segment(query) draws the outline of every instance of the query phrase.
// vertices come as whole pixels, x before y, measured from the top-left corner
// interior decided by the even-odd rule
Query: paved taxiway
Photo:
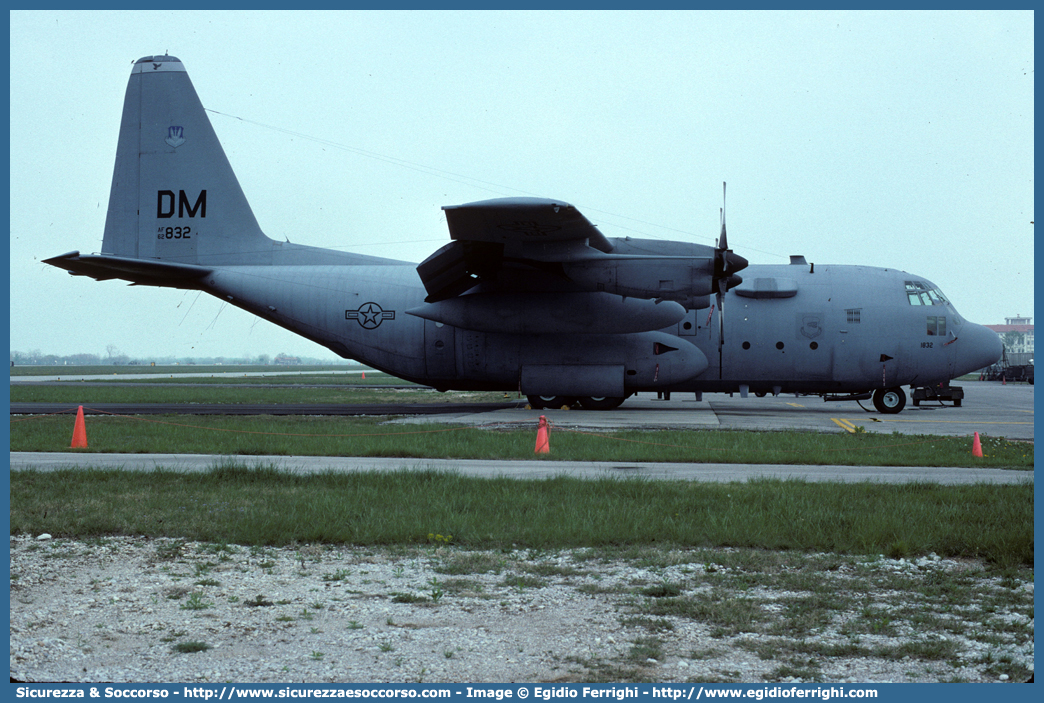
[[[790,429],[827,432],[854,432],[861,428],[866,432],[958,436],[980,435],[1032,441],[1034,436],[1034,387],[1029,385],[1003,385],[989,382],[968,382],[963,384],[966,396],[961,407],[935,402],[913,406],[910,402],[901,413],[894,415],[877,414],[869,400],[860,404],[854,401],[825,402],[818,396],[741,397],[724,394],[705,394],[702,401],[694,401],[692,394],[673,394],[671,401],[656,399],[654,394],[640,394],[627,400],[620,408],[609,412],[573,410],[544,410],[504,409],[479,413],[445,414],[429,418],[406,418],[399,422],[442,422],[484,426],[533,422],[542,414],[559,427],[602,430],[631,428],[654,429],[709,429],[774,431]]]
[[[168,403],[92,403],[83,404],[85,415],[144,415],[167,414],[196,415],[291,415],[370,416],[393,415],[425,416],[439,414],[475,414],[522,405],[522,402],[474,403],[380,404],[246,404]],[[67,403],[10,403],[10,415],[47,415],[77,412],[78,405]]]
[[[668,402],[647,394],[631,398],[621,407],[609,412],[574,410],[524,410],[519,402],[480,404],[435,404],[424,406],[426,415],[411,414],[415,408],[401,405],[353,406],[306,406],[284,405],[274,412],[272,406],[236,407],[236,412],[255,414],[409,414],[393,421],[399,423],[443,422],[484,427],[531,426],[535,430],[539,415],[546,415],[555,427],[603,431],[632,428],[667,429],[801,430],[831,432],[850,431],[845,427],[863,427],[867,432],[969,436],[973,433],[1033,441],[1033,386],[972,382],[964,384],[966,397],[962,408],[936,403],[908,407],[902,414],[889,416],[864,411],[857,402],[825,403],[820,398],[787,396],[758,398],[707,394],[701,402],[676,396]],[[947,484],[977,482],[1014,483],[1033,480],[1033,472],[964,468],[890,467],[646,463],[638,462],[567,462],[530,460],[506,461],[329,457],[251,457],[233,457],[248,466],[265,465],[298,472],[421,469],[452,470],[475,476],[542,477],[564,475],[583,477],[626,476],[695,481],[741,481],[769,477],[822,481],[938,482]],[[227,458],[208,455],[156,455],[52,453],[10,453],[11,469],[34,467],[44,471],[85,465],[133,470],[152,470],[159,467],[190,471],[204,470]],[[152,405],[142,411],[194,413],[231,411],[228,406]],[[36,405],[34,412],[75,412],[75,405],[12,404],[11,414],[18,414],[20,405]],[[130,406],[118,406],[107,412],[134,412]]]
[[[233,461],[249,467],[264,466],[304,474],[327,471],[342,472],[415,470],[453,471],[468,476],[491,478],[500,477],[535,479],[557,476],[569,476],[586,479],[638,477],[654,480],[675,480],[705,482],[733,482],[767,478],[794,479],[816,482],[830,481],[847,483],[868,482],[893,483],[922,482],[952,485],[979,483],[1014,484],[1034,481],[1033,472],[951,467],[892,467],[683,463],[633,462],[586,462],[531,460],[473,460],[420,458],[241,456],[226,457],[210,455],[166,454],[100,454],[11,452],[11,470],[35,469],[47,471],[83,467],[140,471],[163,469],[191,472],[201,471]]]
[[[705,394],[702,401],[695,401],[692,394],[674,394],[670,401],[656,399],[654,394],[642,394],[628,399],[621,407],[613,411],[555,410],[526,410],[521,400],[498,403],[459,403],[348,405],[286,404],[282,405],[154,404],[85,404],[86,413],[127,414],[179,413],[188,414],[375,415],[406,415],[394,422],[407,423],[443,422],[485,427],[533,424],[534,428],[540,415],[545,415],[557,427],[589,430],[646,429],[709,429],[774,431],[792,429],[823,432],[855,432],[859,428],[872,433],[926,434],[970,437],[974,433],[1032,442],[1034,434],[1034,386],[971,381],[962,383],[966,395],[962,407],[935,402],[908,406],[898,415],[884,415],[873,411],[870,402],[825,402],[817,396],[742,397],[723,394]],[[76,403],[11,403],[10,414],[50,414],[76,411]]]

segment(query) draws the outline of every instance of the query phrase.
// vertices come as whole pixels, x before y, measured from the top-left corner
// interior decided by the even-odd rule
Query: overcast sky
[[[986,325],[1033,314],[1033,16],[1031,12],[176,12],[13,12],[11,18],[11,349],[60,354],[87,352],[105,356],[109,344],[132,357],[299,355],[334,359],[330,351],[206,295],[70,276],[40,261],[73,250],[100,251],[124,91],[135,59],[167,52],[183,61],[264,231],[273,238],[418,262],[449,240],[441,206],[515,194],[551,197],[573,203],[608,236],[638,236],[715,243],[723,180],[728,182],[729,245],[752,263],[785,263],[793,253],[820,264],[857,264],[899,268],[936,282],[966,318]]]

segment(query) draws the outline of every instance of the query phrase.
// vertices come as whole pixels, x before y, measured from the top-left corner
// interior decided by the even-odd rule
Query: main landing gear
[[[902,388],[898,387],[886,389],[878,389],[873,392],[872,399],[873,404],[877,411],[883,414],[896,414],[902,411],[906,403],[906,393]]]
[[[589,410],[613,410],[624,402],[625,397],[582,397],[560,396],[542,396],[530,395],[526,397],[532,409],[558,409],[564,407],[569,407],[578,402],[582,408]]]

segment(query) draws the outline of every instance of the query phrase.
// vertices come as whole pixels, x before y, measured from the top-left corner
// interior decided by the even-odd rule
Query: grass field
[[[350,364],[281,366],[277,365],[203,365],[185,364],[152,366],[144,364],[132,365],[94,365],[60,366],[20,365],[10,367],[10,376],[56,376],[103,375],[126,376],[161,373],[174,375],[208,373],[216,374],[243,373],[313,372],[326,374],[337,373],[352,370],[361,370],[365,367]]]
[[[354,418],[302,416],[91,416],[86,420],[89,449],[70,450],[74,418],[73,414],[11,418],[11,451],[75,451],[89,453],[189,453],[231,455],[267,455],[437,457],[469,459],[507,459],[534,458],[536,426],[505,426],[494,430],[439,424],[405,426],[382,424],[385,418],[370,417]],[[972,457],[970,439],[958,437],[803,432],[679,431],[623,431],[600,433],[563,430],[552,430],[552,454],[539,457],[555,460],[598,461],[717,462],[721,463],[910,466],[962,466],[1033,470],[1034,444],[989,437],[983,438],[983,458]]]
[[[480,549],[543,548],[743,547],[756,549],[905,556],[930,553],[981,558],[1000,569],[1033,564],[1033,484],[1010,486],[815,484],[791,481],[708,484],[630,480],[580,481],[561,477],[547,480],[470,479],[448,472],[294,476],[249,462],[252,455],[437,457],[480,459],[534,458],[535,426],[482,429],[441,425],[401,426],[382,424],[383,418],[248,416],[89,416],[83,465],[89,468],[91,452],[195,453],[242,457],[207,473],[70,471],[52,472],[18,471],[11,474],[11,531],[81,538],[113,534],[162,536],[220,543],[285,545],[306,542],[417,546],[439,535],[457,545]],[[984,458],[973,458],[968,438],[928,436],[797,432],[657,431],[580,432],[555,429],[550,459],[574,460],[868,465],[975,466],[1033,471],[1033,443],[983,438]],[[77,402],[103,402],[101,392],[115,392],[114,401],[127,402],[129,392],[142,392],[142,401],[255,402],[255,391],[315,401],[326,391],[344,398],[361,379],[320,375],[314,388],[209,388],[193,382],[114,388],[76,386]],[[70,451],[73,415],[11,418],[11,451]],[[68,386],[14,386],[11,399],[57,401]],[[426,390],[388,391],[382,395],[416,394],[422,403],[452,396]],[[230,400],[216,400],[216,391],[228,392]],[[295,385],[311,377],[290,377]]]
[[[322,383],[310,383],[307,377],[293,377],[293,381],[279,378],[275,383],[268,383],[269,379],[243,378],[230,382],[226,379],[191,379],[202,383],[191,383],[183,380],[155,381],[116,386],[110,385],[52,385],[18,384],[11,387],[11,402],[46,402],[90,405],[104,403],[181,403],[293,405],[298,404],[345,404],[487,402],[517,399],[502,393],[487,393],[439,392],[424,387],[384,389],[358,386],[379,385],[348,376],[343,383],[330,383],[327,376]],[[384,385],[392,385],[387,376],[381,376]]]
[[[619,479],[583,480],[563,476],[542,480],[469,478],[450,472],[323,473],[304,476],[234,461],[205,473],[96,471],[16,471],[11,474],[11,532],[17,534],[48,532],[54,536],[83,538],[110,535],[167,536],[214,543],[284,546],[293,543],[343,543],[365,545],[458,545],[471,549],[507,549],[727,547],[905,556],[925,554],[980,558],[1002,569],[1033,563],[1033,485],[966,486],[804,483],[799,481],[764,480],[724,484]]]
[[[518,395],[499,392],[440,392],[371,370],[364,379],[359,367],[275,367],[271,366],[149,367],[119,367],[119,372],[110,371],[114,367],[55,367],[71,378],[83,375],[111,374],[112,381],[69,381],[61,383],[13,383],[10,389],[10,402],[39,402],[84,404],[117,403],[188,403],[289,405],[300,404],[346,404],[488,402],[517,399]],[[12,376],[45,374],[48,367],[13,367]],[[163,378],[140,378],[144,374],[162,374]],[[46,369],[32,374],[24,373],[28,369]],[[346,368],[355,368],[353,373],[345,373]]]

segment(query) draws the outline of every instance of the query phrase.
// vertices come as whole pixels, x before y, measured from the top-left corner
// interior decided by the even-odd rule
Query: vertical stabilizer
[[[103,241],[103,254],[176,263],[208,265],[271,264],[275,245],[261,231],[181,61],[173,56],[144,57],[136,61],[127,87]]]

